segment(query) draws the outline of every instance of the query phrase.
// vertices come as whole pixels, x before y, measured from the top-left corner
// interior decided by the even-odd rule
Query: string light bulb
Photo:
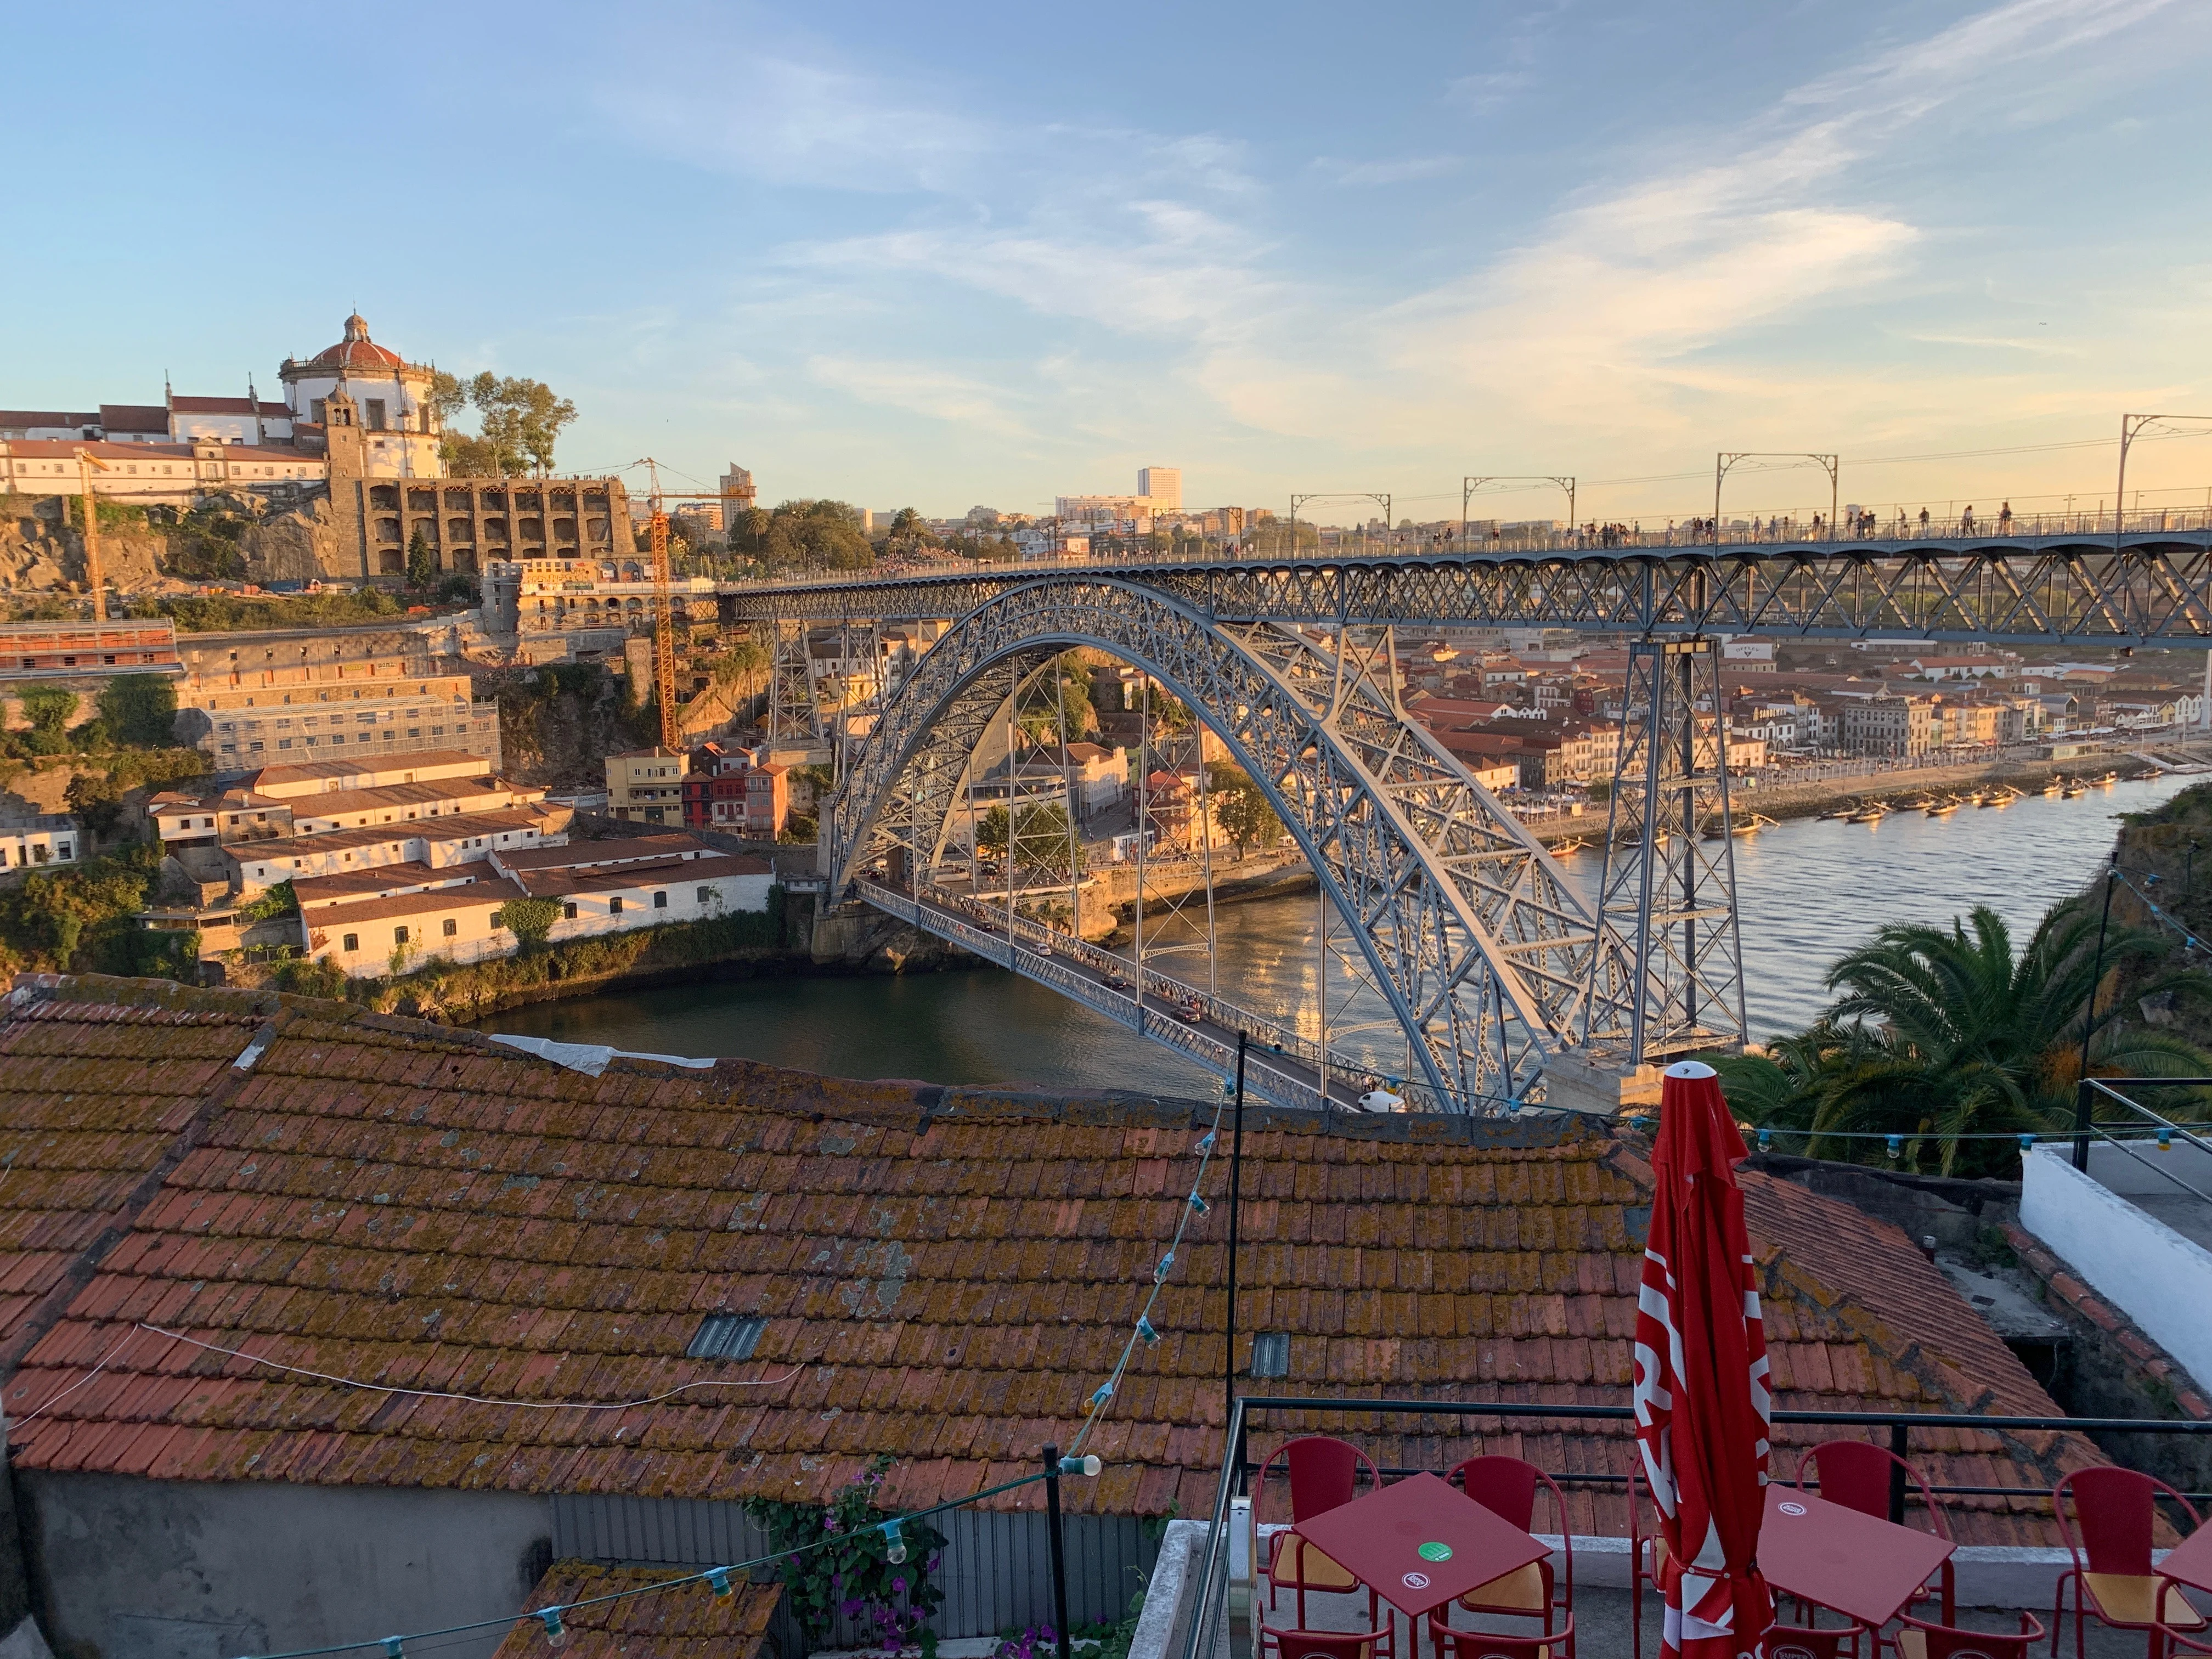
[[[2171,1151],[2172,1130],[2169,1127],[2163,1127],[2157,1131],[2156,1139],[2159,1151]]]
[[[1891,1133],[1886,1136],[1888,1156],[1894,1160],[1901,1156],[1902,1147],[1902,1135],[1899,1133]]]
[[[894,1519],[882,1524],[881,1529],[886,1540],[885,1560],[894,1565],[903,1564],[908,1559],[908,1549],[902,1534],[902,1523],[898,1519]]]
[[[382,1645],[388,1659],[404,1659],[404,1637],[394,1635],[382,1638]]]
[[[562,1620],[560,1608],[556,1607],[544,1609],[536,1615],[542,1622],[546,1640],[549,1647],[558,1648],[566,1644],[569,1638],[569,1633]]]
[[[1109,1382],[1102,1385],[1091,1395],[1090,1403],[1094,1407],[1103,1407],[1114,1397],[1115,1389]]]
[[[1156,1268],[1154,1276],[1156,1283],[1164,1283],[1170,1273],[1175,1261],[1175,1253],[1171,1250],[1163,1256]]]
[[[1196,1143],[1195,1150],[1201,1154],[1210,1152],[1216,1142],[1216,1133],[1210,1130]]]
[[[733,1589],[729,1569],[719,1567],[708,1570],[705,1576],[716,1598],[726,1600],[733,1594]]]
[[[1063,1456],[1060,1461],[1060,1471],[1062,1474],[1097,1477],[1103,1469],[1103,1462],[1096,1454],[1079,1456]]]
[[[1194,1213],[1201,1216],[1209,1212],[1211,1206],[1197,1190],[1194,1189],[1189,1195],[1189,1205]]]
[[[1138,1336],[1148,1346],[1157,1343],[1160,1339],[1160,1334],[1149,1320],[1148,1316],[1140,1315],[1136,1326]]]
[[[1771,1144],[1772,1132],[1770,1128],[1761,1127],[1758,1133],[1758,1144],[1761,1150],[1768,1149]]]
[[[2018,1137],[2021,1152],[2032,1151],[2036,1144],[2037,1138],[2033,1133],[2023,1133]]]

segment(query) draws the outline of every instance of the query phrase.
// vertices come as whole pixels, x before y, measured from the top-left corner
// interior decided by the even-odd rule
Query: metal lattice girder
[[[1080,574],[1152,587],[1213,621],[1566,628],[1656,636],[1747,633],[1830,638],[1887,635],[1983,642],[2212,645],[2212,532],[2129,532],[2116,550],[2112,535],[1978,544],[1864,542],[1658,550],[1621,550],[1498,556],[1462,554],[1141,563],[1094,568]],[[963,616],[1037,574],[1016,568],[899,578],[859,574],[724,585],[720,602],[731,619],[852,613],[896,617]]]
[[[1139,667],[1194,709],[1257,783],[1304,853],[1409,1038],[1423,1091],[1445,1109],[1480,1111],[1531,1098],[1548,1056],[1573,1043],[1585,1024],[1608,1030],[1631,1018],[1617,1005],[1587,1010],[1591,995],[1618,998],[1631,982],[1619,942],[1601,939],[1596,916],[1547,853],[1399,704],[1386,632],[1340,634],[1261,625],[1221,627],[1161,592],[1135,584],[1069,574],[1011,588],[956,624],[889,698],[876,735],[830,806],[828,867],[840,891],[866,866],[897,848],[922,880],[942,856],[974,747],[1005,708],[1010,683],[1071,647],[1091,646]]]
[[[1600,887],[1601,915],[1610,933],[1630,941],[1632,983],[1641,994],[1590,999],[1593,1018],[1584,1036],[1592,1055],[1626,1069],[1677,1054],[1741,1048],[1745,1031],[1742,974],[1726,758],[1726,703],[1719,696],[1718,653],[1704,640],[1636,641],[1631,647],[1623,730],[1611,796]],[[1601,1005],[1628,1012],[1626,1024],[1604,1023],[1595,1016]]]
[[[768,735],[771,744],[799,743],[812,748],[824,740],[819,702],[815,690],[807,625],[802,621],[789,620],[787,613],[770,618],[773,632],[767,715]]]

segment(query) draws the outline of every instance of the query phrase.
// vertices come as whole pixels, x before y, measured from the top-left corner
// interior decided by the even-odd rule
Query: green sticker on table
[[[1432,1562],[1442,1562],[1450,1559],[1453,1553],[1449,1544],[1439,1541],[1430,1541],[1422,1543],[1418,1548],[1417,1553],[1422,1559]]]

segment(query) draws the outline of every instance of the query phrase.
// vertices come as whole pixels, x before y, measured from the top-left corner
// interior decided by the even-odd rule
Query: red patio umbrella
[[[1771,1410],[1767,1360],[1741,1193],[1732,1171],[1747,1152],[1711,1067],[1688,1060],[1667,1069],[1653,1160],[1654,1188],[1635,1339],[1633,1398],[1641,1456],[1668,1556],[1659,1581],[1666,1605],[1662,1654],[1692,1659],[1729,1659],[1756,1653],[1772,1620],[1772,1598],[1754,1563],[1768,1468]]]

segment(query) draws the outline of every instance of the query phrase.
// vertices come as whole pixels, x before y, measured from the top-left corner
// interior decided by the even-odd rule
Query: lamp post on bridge
[[[1299,508],[1304,504],[1315,500],[1367,500],[1379,503],[1382,507],[1387,536],[1390,526],[1393,498],[1390,492],[1296,492],[1290,496],[1290,556],[1295,556],[1297,551],[1296,530]]]
[[[2115,501],[2115,552],[2121,550],[2125,511],[2125,480],[2129,455],[2133,442],[2152,428],[2164,424],[2185,424],[2212,430],[2212,416],[2124,414],[2120,441],[2118,466]],[[2188,434],[2170,430],[2161,434],[2154,432],[2151,435],[2182,436]],[[2206,435],[2205,430],[2201,430],[2195,435]]]
[[[1714,507],[1712,524],[1714,545],[1717,550],[1721,544],[1721,509],[1722,490],[1726,476],[1741,463],[1780,461],[1787,465],[1779,467],[1753,466],[1751,471],[1784,470],[1808,462],[1821,467],[1831,479],[1831,509],[1827,522],[1828,538],[1834,539],[1838,498],[1839,459],[1836,453],[1780,452],[1720,452],[1717,453]]]
[[[1548,484],[1563,489],[1568,496],[1570,513],[1569,530],[1571,537],[1577,528],[1577,477],[1570,475],[1485,475],[1462,477],[1462,509],[1460,541],[1462,551],[1467,550],[1469,517],[1468,506],[1472,497],[1488,484]]]

